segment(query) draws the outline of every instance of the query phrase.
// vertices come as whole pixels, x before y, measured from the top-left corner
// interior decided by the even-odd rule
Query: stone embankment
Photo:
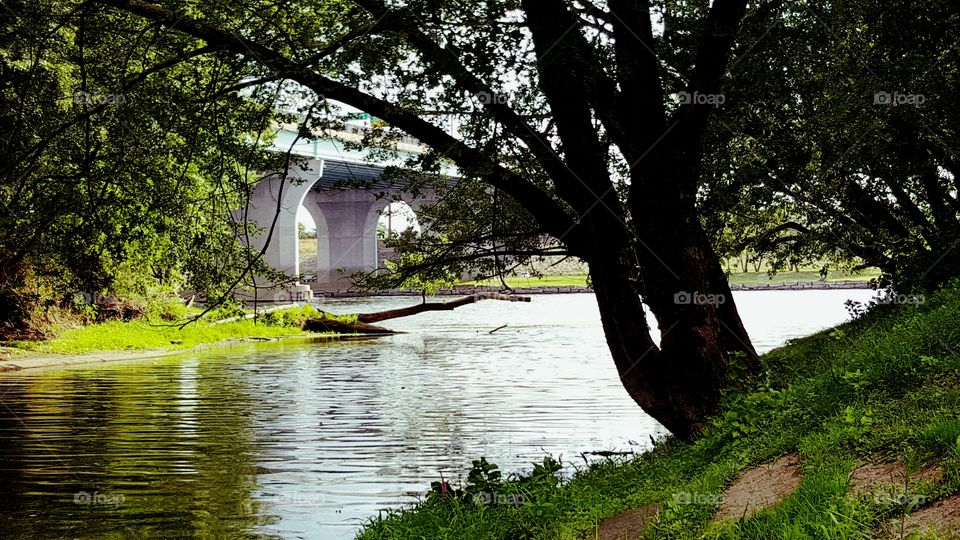
[[[506,290],[501,287],[485,286],[458,286],[451,288],[441,289],[436,292],[436,296],[463,296],[481,293],[510,293],[522,295],[588,293],[593,291],[590,287],[566,286],[521,287]],[[813,282],[778,283],[766,284],[739,284],[731,285],[732,291],[772,291],[797,290],[871,289],[867,281],[818,281]],[[344,290],[328,291],[318,290],[314,292],[314,298],[347,298],[367,296],[421,296],[421,292],[412,290],[392,290],[373,293],[365,293],[352,290]]]

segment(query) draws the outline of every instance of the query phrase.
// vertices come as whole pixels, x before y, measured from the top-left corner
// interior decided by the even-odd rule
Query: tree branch
[[[368,334],[393,334],[397,332],[370,323],[410,316],[432,311],[451,311],[460,307],[488,299],[515,302],[530,302],[532,298],[525,296],[508,295],[496,293],[479,293],[460,298],[452,301],[436,303],[423,303],[408,307],[363,314],[358,314],[356,322],[346,322],[337,318],[324,316],[319,318],[308,319],[303,326],[305,331]]]
[[[722,80],[726,72],[728,63],[739,26],[745,14],[747,0],[714,0],[708,15],[698,50],[695,63],[688,87],[688,92],[702,94],[720,94]],[[678,108],[673,117],[684,124],[684,132],[694,139],[688,142],[693,145],[701,139],[714,106],[710,104],[700,103],[692,100]]]
[[[581,35],[578,21],[562,0],[525,0],[521,3],[534,43],[534,49],[538,57],[537,68],[540,87],[550,106],[563,147],[566,162],[574,177],[572,181],[567,177],[554,179],[559,194],[584,217],[601,204],[607,207],[598,209],[596,213],[614,212],[619,218],[623,214],[620,202],[611,188],[611,182],[603,150],[593,123],[587,84],[584,79],[590,75],[590,61],[577,45],[576,36]]]
[[[633,135],[637,141],[634,149],[624,149],[625,154],[632,150],[627,159],[632,163],[637,161],[657,140],[668,126],[664,106],[664,93],[660,72],[660,63],[655,53],[656,45],[653,36],[649,0],[609,0],[608,4],[615,37],[614,46],[618,70],[617,76],[623,97],[618,104],[623,111],[626,124],[634,126],[640,132]]]

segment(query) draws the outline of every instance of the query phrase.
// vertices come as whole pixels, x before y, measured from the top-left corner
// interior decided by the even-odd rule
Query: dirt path
[[[724,493],[720,507],[714,519],[716,521],[736,519],[748,517],[761,510],[776,504],[796,490],[802,479],[798,457],[794,454],[788,454],[770,463],[762,464],[746,470],[739,477]]]
[[[953,539],[960,539],[960,495],[955,495],[918,510],[900,519],[891,520],[887,525],[881,538],[885,540],[889,540],[906,538],[911,535],[933,535],[940,540]]]
[[[901,462],[889,462],[885,463],[866,463],[855,468],[850,477],[850,493],[854,495],[871,494],[878,497],[888,496],[897,498],[907,495],[907,491],[918,482],[938,483],[943,475],[943,469],[938,466],[925,467],[915,472],[907,479],[905,465]]]

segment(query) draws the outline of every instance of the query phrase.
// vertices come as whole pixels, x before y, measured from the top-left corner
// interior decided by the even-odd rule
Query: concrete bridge
[[[234,219],[256,222],[264,231],[259,235],[250,238],[250,246],[259,250],[270,240],[264,255],[266,263],[292,277],[304,275],[303,281],[283,288],[258,292],[258,301],[304,300],[312,296],[311,289],[336,291],[349,288],[349,276],[357,271],[369,272],[378,269],[381,241],[377,236],[377,225],[382,212],[391,202],[403,201],[416,213],[422,206],[436,203],[436,194],[433,188],[419,188],[417,198],[411,195],[407,184],[401,180],[388,180],[382,177],[387,164],[373,166],[364,151],[348,149],[344,143],[362,137],[365,126],[349,126],[325,139],[298,140],[293,129],[282,129],[273,144],[277,150],[308,158],[304,167],[291,168],[284,181],[282,173],[266,177],[256,186],[249,209],[234,211]],[[315,268],[303,268],[299,248],[297,213],[302,205],[317,224],[317,263]],[[420,153],[423,149],[413,140],[402,140],[396,145],[401,156]]]

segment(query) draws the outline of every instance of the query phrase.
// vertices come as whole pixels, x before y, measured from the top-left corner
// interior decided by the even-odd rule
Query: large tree
[[[150,2],[143,0],[98,0],[94,3],[115,8],[193,37],[226,59],[246,61],[261,78],[292,80],[322,96],[366,111],[413,136],[456,165],[465,178],[481,180],[527,212],[540,231],[560,241],[567,252],[588,262],[607,341],[625,388],[639,405],[680,438],[694,437],[718,406],[722,390],[758,366],[758,359],[740,319],[728,285],[697,211],[705,135],[713,109],[723,100],[722,87],[738,30],[747,10],[746,0],[723,0],[659,4],[643,1],[611,0],[605,3],[541,0],[468,2],[435,0],[385,3],[378,0],[250,3],[202,2],[185,7],[179,2]],[[435,113],[469,110],[456,134],[443,127]],[[658,346],[646,322],[644,304],[650,307],[662,332]],[[341,14],[341,24],[321,28],[315,23],[332,10]],[[667,14],[682,21],[675,31]]]

